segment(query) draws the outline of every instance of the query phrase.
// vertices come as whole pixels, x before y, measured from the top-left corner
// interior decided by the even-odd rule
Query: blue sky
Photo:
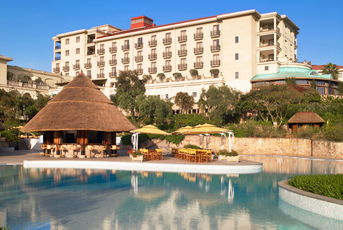
[[[311,1],[292,0],[284,1],[267,0],[263,1],[241,0],[237,1],[227,0],[208,1],[197,0],[143,1],[91,0],[78,1],[68,0],[50,1],[45,0],[13,1],[2,1],[0,12],[0,55],[11,57],[15,60],[7,64],[40,70],[51,71],[51,63],[53,56],[53,44],[52,37],[58,34],[81,29],[85,29],[104,24],[109,24],[127,30],[130,26],[130,18],[143,15],[150,17],[158,25],[226,13],[255,9],[260,13],[277,12],[281,15],[287,15],[300,29],[298,37],[298,61],[308,60],[315,64],[326,64],[330,62],[343,66],[343,0]]]

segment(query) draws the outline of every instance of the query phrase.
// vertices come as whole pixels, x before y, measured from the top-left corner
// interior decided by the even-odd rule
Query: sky
[[[109,24],[122,29],[130,29],[130,18],[143,15],[153,18],[155,25],[160,25],[187,20],[227,13],[254,9],[261,13],[277,12],[281,15],[287,15],[300,29],[298,36],[298,61],[310,61],[314,64],[326,64],[330,62],[339,65],[343,65],[343,0],[330,0],[324,1],[314,0],[310,1],[306,0],[289,0],[285,1],[275,0],[235,0],[218,0],[212,1],[194,0],[134,1],[102,0],[92,1],[86,0],[82,1],[64,0],[55,1],[43,0],[15,0],[9,1],[1,0],[0,17],[0,54],[14,59],[7,64],[51,72],[51,62],[53,58],[53,37],[59,34],[82,29],[89,29],[97,25]]]

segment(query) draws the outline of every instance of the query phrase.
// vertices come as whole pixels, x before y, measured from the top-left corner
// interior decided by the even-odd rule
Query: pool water
[[[0,166],[0,226],[6,226],[12,229],[343,229],[343,222],[329,218],[325,218],[292,206],[278,198],[278,182],[300,174],[330,174],[343,173],[343,161],[314,160],[282,157],[251,156],[244,159],[263,162],[263,172],[254,174],[235,174],[219,175],[180,173],[145,172],[105,170],[70,169],[27,169],[20,166]]]

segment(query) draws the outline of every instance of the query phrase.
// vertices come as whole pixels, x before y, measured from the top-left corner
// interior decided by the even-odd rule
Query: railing
[[[215,30],[210,32],[211,36],[211,38],[219,37],[220,35],[220,30]]]
[[[92,41],[96,38],[90,38],[88,39],[87,40],[87,44],[92,43],[94,42]]]
[[[44,85],[36,85],[37,90],[38,89],[47,90],[51,87]]]
[[[60,60],[61,60],[61,57],[55,57],[55,61]]]
[[[178,70],[182,71],[183,70],[187,70],[187,64],[179,64],[178,66]]]
[[[74,66],[73,64],[73,69],[75,70],[79,70],[80,69],[80,65],[79,64],[75,64]]]
[[[136,62],[142,62],[143,60],[143,56],[139,55],[141,56],[136,56],[135,59]]]
[[[170,65],[166,65],[168,66],[163,66],[163,71],[166,72],[171,72],[172,70],[172,66]]]
[[[63,66],[63,70],[64,72],[68,72],[70,70],[70,66]]]
[[[196,34],[195,32],[194,37],[195,40],[199,40],[203,39],[203,33],[201,32],[197,33]]]
[[[148,57],[149,60],[156,60],[157,58],[157,54],[156,53],[154,54],[149,54]]]
[[[109,77],[111,78],[115,78],[117,75],[117,73],[115,72],[109,72]]]
[[[124,64],[128,64],[130,62],[130,58],[122,58],[122,63]]]
[[[127,45],[122,45],[122,50],[124,51],[128,51],[130,49],[130,45],[126,44]]]
[[[60,49],[61,49],[61,45],[56,45],[55,48],[55,50]]]
[[[113,60],[109,60],[109,65],[113,66],[111,65],[117,65],[117,59],[111,59]]]
[[[136,69],[136,71],[138,75],[142,75],[143,73],[143,69],[139,68],[141,69]]]
[[[97,66],[100,67],[104,67],[105,65],[105,61],[99,61],[98,63],[97,61]]]
[[[35,88],[44,90],[48,90],[50,87],[47,85],[39,85],[32,83],[17,82],[13,81],[7,81],[7,85],[20,87]]]
[[[163,40],[163,44],[166,45],[168,45],[172,43],[172,38],[164,38]]]
[[[220,45],[213,45],[215,46],[211,46],[211,52],[219,52],[220,50]]]
[[[8,86],[9,85],[16,86],[21,86],[22,85],[21,82],[7,81]]]
[[[97,78],[105,78],[105,74],[103,73],[99,73],[101,74],[97,74]]]
[[[260,62],[267,62],[274,61],[274,57],[270,58],[260,58]]]
[[[214,61],[210,61],[211,68],[212,67],[216,67],[220,66],[220,60],[212,60]]]
[[[95,51],[87,51],[87,55],[94,55],[95,53]]]
[[[151,67],[153,68],[148,68],[148,72],[151,74],[157,73],[157,67]]]
[[[163,58],[171,58],[172,56],[172,52],[163,52]]]
[[[183,57],[181,56],[186,56],[187,54],[187,49],[181,49],[183,50],[178,50],[178,56]]]
[[[194,48],[194,54],[198,55],[196,54],[202,54],[203,52],[203,47],[196,47],[198,48]]]
[[[187,35],[181,35],[183,36],[178,36],[178,40],[181,44],[181,42],[186,42],[187,40]]]
[[[199,69],[203,68],[203,62],[194,62],[194,67],[195,69]]]
[[[97,51],[99,55],[101,55],[105,54],[105,49],[98,49]]]
[[[59,73],[60,72],[60,68],[53,68],[53,72],[55,73]]]
[[[113,46],[114,47],[109,47],[109,52],[112,53],[116,53],[117,51],[117,47]]]
[[[84,65],[84,69],[85,68],[87,69],[92,68],[92,63],[85,63]]]
[[[148,42],[149,47],[156,47],[157,45],[157,40],[152,40]]]
[[[260,32],[273,31],[275,30],[274,27],[274,25],[270,26],[268,26],[260,27]],[[276,30],[278,32],[280,32],[280,28],[276,27]]]
[[[135,47],[136,49],[140,49],[143,48],[143,43],[135,43]]]

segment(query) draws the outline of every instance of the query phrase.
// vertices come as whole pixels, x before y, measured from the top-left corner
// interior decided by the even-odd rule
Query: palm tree
[[[337,68],[336,64],[328,63],[329,64],[325,65],[322,71],[323,74],[331,74],[333,78],[333,79],[338,80],[338,66]]]

